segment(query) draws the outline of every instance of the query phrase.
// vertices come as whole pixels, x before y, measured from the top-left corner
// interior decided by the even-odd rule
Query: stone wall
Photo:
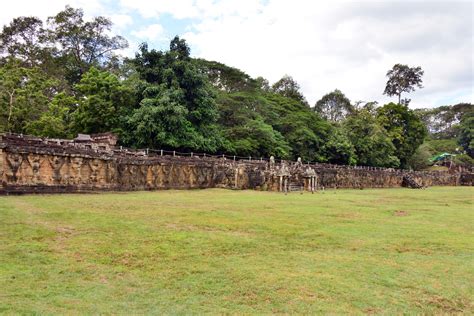
[[[85,145],[83,139],[78,142],[46,139],[15,135],[0,135],[0,193],[45,193],[68,192],[115,191],[210,188],[216,187],[238,189],[253,189],[283,191],[298,187],[307,190],[326,188],[369,188],[398,187],[402,186],[404,176],[408,174],[423,186],[472,184],[472,175],[454,174],[444,172],[426,173],[374,168],[358,168],[320,164],[305,165],[300,162],[286,162],[237,160],[213,157],[183,157],[170,155],[148,154],[142,151],[133,151]]]

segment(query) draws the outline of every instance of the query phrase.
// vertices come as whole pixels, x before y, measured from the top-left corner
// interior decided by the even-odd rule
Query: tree
[[[119,133],[120,127],[122,123],[121,120],[134,105],[133,91],[121,83],[119,79],[114,75],[106,71],[101,71],[92,66],[88,72],[83,75],[81,81],[77,84],[74,87],[78,94],[78,106],[73,115],[72,127],[74,131],[81,133],[99,133],[112,131]]]
[[[55,86],[56,82],[46,77],[42,71],[38,68],[29,68],[21,67],[21,61],[11,59],[6,64],[0,68],[0,130],[20,133],[26,133],[26,128],[28,123],[38,119],[42,112],[46,110],[49,102],[56,92]]]
[[[33,121],[27,124],[26,129],[28,134],[45,137],[64,138],[71,138],[75,136],[71,128],[71,115],[77,105],[77,101],[74,97],[70,96],[63,92],[62,92],[54,96],[53,100],[50,103],[47,111],[42,113],[38,120]]]
[[[247,74],[236,68],[230,67],[221,63],[213,61],[209,61],[202,59],[194,59],[193,61],[200,70],[205,74],[206,74],[210,82],[215,89],[231,93],[241,91],[250,91],[254,90],[258,87],[258,83]]]
[[[210,152],[216,152],[221,145],[221,139],[216,126],[218,115],[214,93],[205,75],[198,69],[189,56],[189,48],[183,47],[187,44],[176,36],[171,42],[169,51],[164,52],[153,50],[149,50],[147,44],[142,44],[133,62],[140,78],[143,82],[138,93],[141,100],[139,107],[132,112],[127,119],[128,133],[125,138],[131,144],[152,147],[166,147],[184,150],[198,150]]]
[[[337,89],[325,95],[315,104],[314,110],[326,119],[332,122],[339,122],[343,120],[346,116],[354,111],[354,107],[352,105],[350,101],[340,90]]]
[[[299,157],[306,161],[327,161],[324,146],[328,141],[331,130],[330,124],[313,111],[306,105],[292,98],[287,97],[274,93],[265,94],[265,99],[269,102],[268,107],[263,109],[262,114],[266,121],[282,134],[291,148],[291,158],[295,159]]]
[[[5,25],[0,35],[0,51],[1,55],[14,57],[21,62],[23,66],[28,67],[37,66],[44,63],[44,58],[46,54],[46,48],[45,44],[46,40],[46,31],[43,27],[43,22],[39,19],[35,17],[20,17],[14,19],[9,25]]]
[[[398,103],[401,104],[401,95],[404,91],[408,93],[415,90],[415,87],[419,88],[423,88],[421,78],[425,72],[419,67],[410,67],[406,65],[399,64],[395,64],[392,69],[387,72],[386,76],[389,78],[387,82],[385,87],[384,94],[390,96],[398,96]]]
[[[458,142],[463,148],[470,157],[474,159],[474,113],[470,113],[465,115],[462,120],[460,126],[460,133],[459,137]]]
[[[407,167],[407,161],[415,152],[418,147],[422,144],[427,134],[426,127],[414,111],[410,110],[406,105],[391,103],[377,109],[377,118],[379,123],[386,131],[396,149],[396,155],[399,159],[402,167]]]
[[[428,168],[431,164],[429,160],[433,155],[433,149],[426,143],[424,143],[418,147],[415,152],[408,160],[408,165],[411,169],[416,170],[422,170]]]
[[[309,107],[309,105],[302,93],[300,91],[300,87],[298,83],[289,75],[285,75],[278,81],[272,85],[272,91],[286,97],[296,100]]]
[[[122,36],[108,36],[112,26],[112,22],[109,19],[102,16],[95,17],[90,21],[85,22],[83,18],[84,14],[82,9],[75,9],[67,5],[64,10],[52,17],[48,18],[48,22],[51,27],[48,31],[49,40],[53,43],[59,45],[58,55],[67,72],[66,74],[69,82],[74,83],[78,82],[82,74],[86,73],[91,66],[101,67],[107,64],[114,56],[114,51],[128,47],[127,41]]]
[[[344,121],[343,126],[349,139],[353,146],[356,154],[357,164],[366,166],[383,167],[398,167],[400,162],[395,153],[396,148],[392,143],[386,131],[378,124],[374,109],[369,106],[360,109],[354,112]]]
[[[459,133],[459,125],[464,116],[470,113],[474,113],[474,105],[469,103],[460,103],[452,106],[442,106],[434,108],[424,109],[417,109],[414,111],[418,114],[425,124],[431,137],[435,139],[448,139],[457,138]]]
[[[338,164],[353,165],[357,163],[357,159],[354,146],[350,141],[345,132],[345,131],[337,127],[333,127],[332,131],[327,142],[325,143],[324,147],[326,158],[328,162],[334,164]]]
[[[269,100],[254,92],[242,91],[244,92],[226,93],[219,93],[217,101],[221,115],[220,116],[219,123],[222,127],[225,139],[225,144],[224,148],[226,152],[241,156],[268,157],[272,155],[279,158],[289,158],[291,149],[281,133],[274,128],[268,121],[263,114],[269,109]]]

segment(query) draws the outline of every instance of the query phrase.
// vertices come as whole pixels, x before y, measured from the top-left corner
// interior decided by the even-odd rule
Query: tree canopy
[[[422,78],[424,71],[419,67],[410,67],[406,65],[400,64],[395,64],[392,69],[389,70],[386,75],[389,78],[387,82],[385,87],[384,94],[391,96],[398,96],[398,103],[401,104],[401,94],[405,92],[408,93],[413,91],[417,88],[422,88]]]
[[[340,122],[345,119],[346,116],[354,111],[354,107],[349,100],[340,90],[337,89],[325,95],[315,104],[314,110],[326,119],[332,122]]]

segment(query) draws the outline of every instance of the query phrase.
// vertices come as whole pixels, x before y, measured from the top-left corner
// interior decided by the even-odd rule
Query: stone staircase
[[[294,182],[290,182],[289,185],[289,192],[293,192],[302,191],[304,190],[304,186],[300,183]]]

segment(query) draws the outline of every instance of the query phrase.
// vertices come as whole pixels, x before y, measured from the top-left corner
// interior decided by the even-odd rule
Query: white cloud
[[[333,2],[329,5],[314,1],[297,1],[269,0],[265,6],[243,1],[238,9],[222,10],[220,14],[206,14],[185,36],[200,57],[217,60],[239,68],[254,76],[262,75],[272,81],[278,80],[283,74],[290,74],[300,83],[305,94],[312,104],[324,94],[338,88],[353,100],[377,100],[384,102],[389,99],[381,95],[386,81],[385,73],[396,63],[420,66],[425,70],[424,83],[426,88],[406,96],[413,99],[412,106],[431,106],[447,100],[442,96],[463,94],[467,101],[472,101],[473,68],[472,63],[472,4],[464,2],[441,3],[437,2],[414,3],[410,2]]]
[[[178,19],[197,17],[198,13],[195,4],[193,0],[161,0],[157,1],[141,0],[120,0],[120,6],[125,9],[130,9],[137,10],[143,17],[148,18],[158,18],[161,14],[167,13]]]
[[[52,1],[26,0],[18,0],[16,1],[9,1],[8,4],[3,4],[0,13],[0,25],[9,24],[12,20],[14,18],[21,16],[35,16],[44,20],[48,17],[54,15],[65,8],[66,4],[76,8],[83,8],[85,13],[86,18],[97,15],[100,15],[104,10],[100,0],[56,0]]]
[[[121,30],[133,24],[133,20],[131,16],[126,14],[113,14],[108,16],[108,18],[113,22],[114,28]]]
[[[163,34],[163,27],[159,24],[152,24],[138,31],[132,31],[131,34],[132,34],[136,37],[141,40],[146,40],[153,41],[159,39]]]

